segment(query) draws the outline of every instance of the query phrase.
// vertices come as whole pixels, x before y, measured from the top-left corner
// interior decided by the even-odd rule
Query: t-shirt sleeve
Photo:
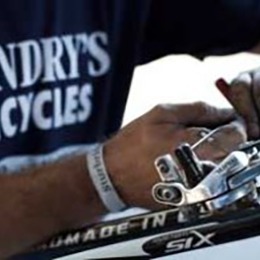
[[[197,57],[202,58],[209,55],[223,55],[248,50],[256,45],[260,39],[260,0],[162,0],[153,0],[150,9],[146,25],[144,30],[142,43],[139,55],[139,63],[144,63],[168,54],[190,54]]]

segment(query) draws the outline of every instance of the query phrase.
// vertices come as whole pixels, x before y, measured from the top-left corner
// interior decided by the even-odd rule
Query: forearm
[[[94,221],[96,217],[102,215],[106,211],[90,179],[85,155],[68,158],[56,163],[38,167],[15,176],[0,176],[0,259],[22,251],[37,243],[42,241],[63,230],[79,227],[88,222]],[[160,207],[152,198],[151,192],[152,186],[160,180],[152,162],[160,155],[170,153],[184,141],[192,144],[197,142],[202,125],[219,126],[234,119],[234,113],[230,111],[217,109],[201,103],[191,104],[158,106],[139,118],[132,122],[106,143],[104,151],[104,161],[111,180],[119,195],[126,204],[136,206],[154,209]],[[233,145],[237,146],[237,141],[230,139]],[[210,154],[209,158],[214,158],[214,154]]]
[[[46,239],[60,231],[67,229],[79,227],[88,222],[94,221],[96,217],[100,215],[106,211],[99,199],[90,179],[87,171],[85,155],[82,155],[56,163],[29,170],[19,175],[11,176],[0,176],[0,203],[1,207],[0,214],[0,258],[16,253]]]

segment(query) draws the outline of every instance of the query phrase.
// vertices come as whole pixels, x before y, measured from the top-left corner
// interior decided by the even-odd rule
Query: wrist
[[[111,212],[117,212],[126,209],[126,205],[120,196],[116,188],[115,187],[110,175],[107,170],[104,159],[104,148],[103,144],[98,144],[88,152],[87,157],[87,163],[90,177],[95,188],[98,194],[100,199],[103,203],[106,208]]]
[[[120,151],[119,152],[120,149],[115,148],[113,144],[110,141],[106,143],[105,144],[103,148],[103,156],[107,171],[110,177],[113,184],[119,195],[126,204],[130,206],[134,206],[134,203],[133,203],[131,194],[133,190],[132,185],[128,182],[130,181],[124,161],[125,159],[122,155]]]
[[[106,142],[104,146],[104,160],[111,179],[122,199],[126,204],[132,207],[137,207],[153,209],[161,208],[161,206],[153,200],[151,193],[153,185],[159,181],[159,177],[154,166],[155,155],[149,155],[148,157],[142,146],[137,147],[137,145],[130,144],[126,137],[122,138],[123,135],[118,134],[112,139]]]

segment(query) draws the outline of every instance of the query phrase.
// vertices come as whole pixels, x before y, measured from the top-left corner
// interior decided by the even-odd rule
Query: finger
[[[211,127],[215,127],[229,122],[235,119],[235,112],[231,109],[222,109],[211,106],[203,102],[196,102],[189,104],[181,104],[175,105],[171,104],[159,105],[151,111],[150,119],[155,122],[159,122],[184,125],[185,126],[191,126],[198,127],[202,126]]]
[[[232,101],[229,98],[229,89],[230,87],[228,83],[222,78],[221,78],[219,79],[215,82],[215,86],[216,85],[218,89],[226,99],[230,102]]]
[[[197,143],[204,137],[208,135],[211,131],[209,128],[203,127],[189,127],[191,128],[186,128],[185,132],[187,137],[186,142],[188,141],[188,143],[192,146],[193,146]]]
[[[232,83],[231,88],[230,97],[233,102],[238,113],[243,117],[246,122],[247,128],[248,133],[250,137],[254,138],[259,136],[259,124],[255,106],[254,105],[253,96],[253,92],[251,91],[256,88],[253,86],[254,82],[252,78],[250,73],[243,73]]]
[[[178,147],[185,143],[188,143],[191,147],[202,139],[205,135],[208,135],[211,131],[210,129],[202,127],[193,127],[189,128],[180,128],[179,130],[175,130],[175,131],[172,135],[171,139],[172,141],[170,149],[166,152],[171,154],[175,159],[177,164],[179,164],[179,162],[175,155],[175,152]],[[169,139],[168,142],[169,144]]]
[[[210,135],[210,139],[206,140],[196,147],[195,151],[198,155],[199,158],[205,160],[209,160],[217,162],[217,161],[221,160],[231,152],[237,149],[241,143],[244,143],[247,139],[245,128],[240,122],[233,122],[224,126],[220,127],[214,131],[212,135]]]
[[[200,140],[206,135],[208,135],[211,131],[210,129],[203,127],[189,127],[191,128],[180,129],[176,131],[175,132],[172,136],[174,150],[183,143],[187,143],[192,146],[198,142]]]
[[[237,112],[237,113],[241,115],[246,122],[247,128],[248,133],[250,137],[255,137],[259,136],[258,115],[257,117],[256,109],[253,103],[252,96],[252,89],[251,89],[257,80],[252,80],[250,73],[242,73],[229,85],[221,79],[216,82],[218,88],[224,95],[233,106]],[[259,86],[253,89],[260,89]]]

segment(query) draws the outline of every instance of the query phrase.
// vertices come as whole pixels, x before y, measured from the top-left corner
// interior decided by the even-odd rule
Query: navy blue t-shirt
[[[170,53],[187,53],[201,58],[207,55],[231,53],[251,48],[257,43],[259,38],[260,3],[256,0],[184,0],[180,1],[170,0],[77,0],[70,1],[58,0],[0,0],[1,5],[0,12],[0,172],[15,171],[25,165],[45,163],[68,154],[88,149],[91,144],[108,138],[118,130],[121,123],[133,70],[137,64],[144,63]]]

